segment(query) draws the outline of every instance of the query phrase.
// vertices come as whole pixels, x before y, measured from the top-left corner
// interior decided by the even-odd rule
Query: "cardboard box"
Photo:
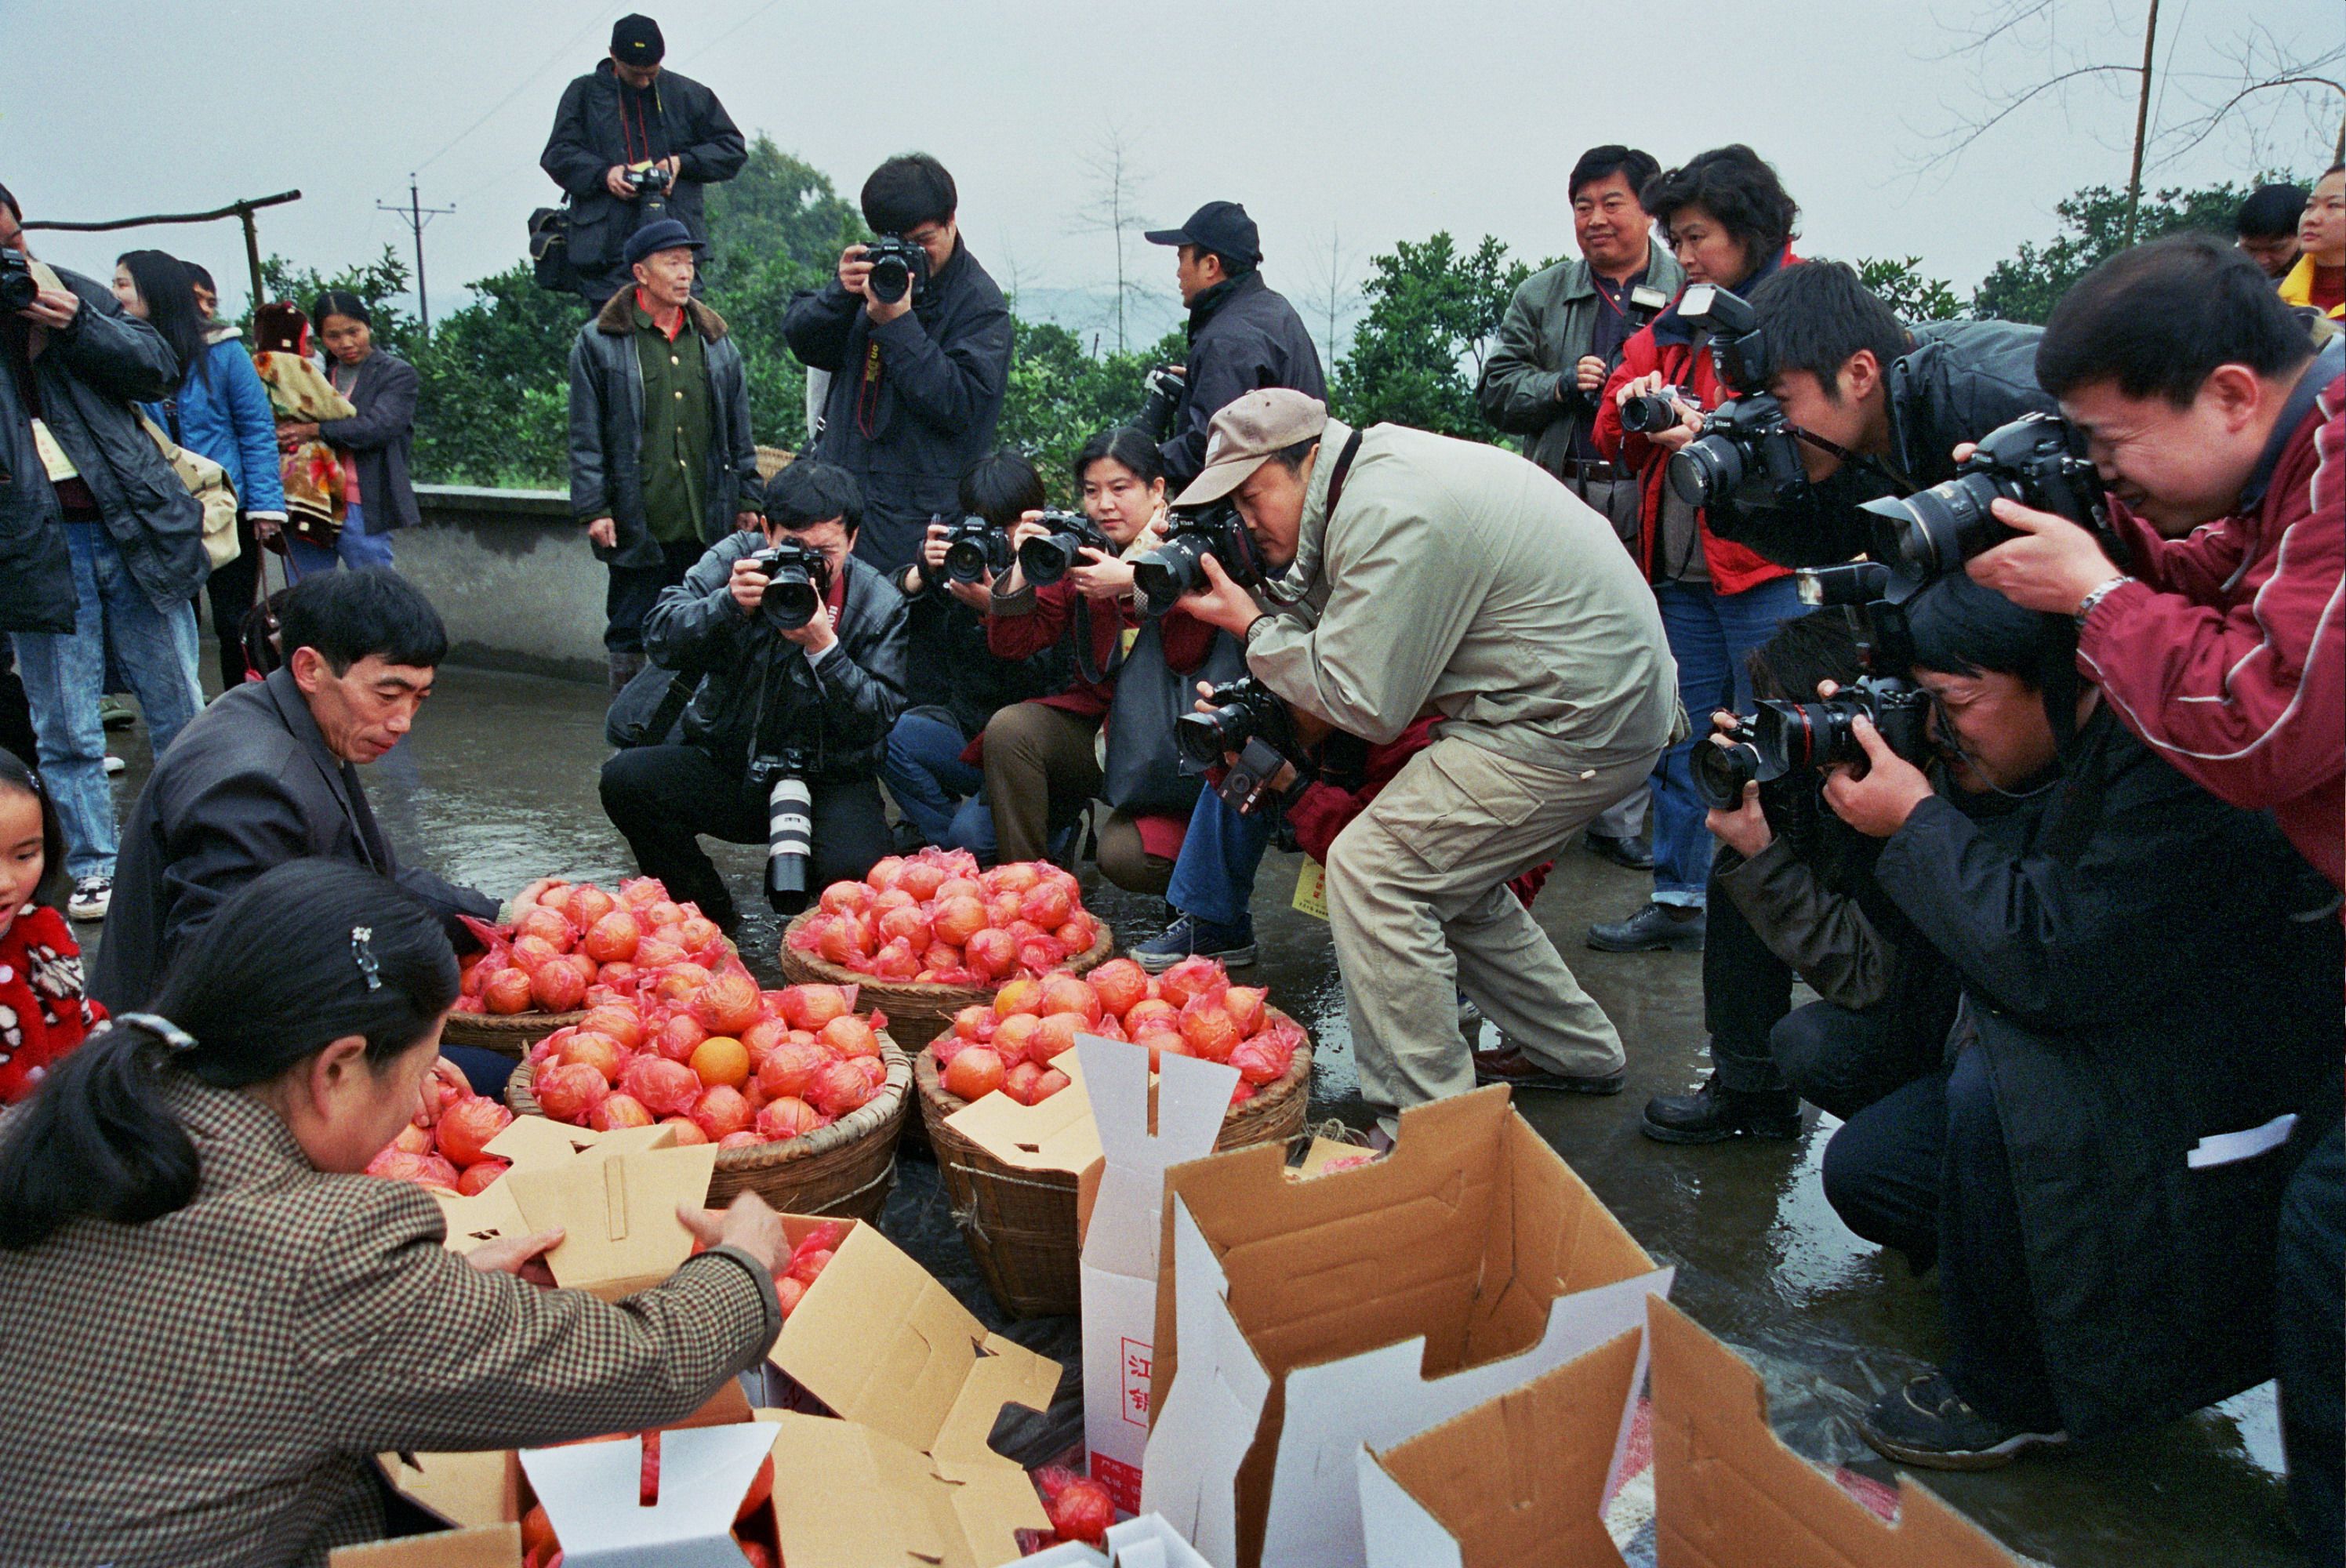
[[[1239,1077],[1229,1065],[1168,1054],[1153,1086],[1146,1051],[1137,1045],[1084,1035],[1076,1047],[1101,1156],[1078,1181],[1078,1211],[1087,1469],[1125,1514],[1138,1512],[1144,1453],[1150,1418],[1150,1388],[1166,1168],[1211,1154]]]
[[[329,1568],[517,1568],[523,1559],[518,1524],[504,1523],[336,1549],[329,1557]]]
[[[605,1133],[568,1126],[539,1116],[519,1116],[485,1147],[487,1152],[511,1161],[513,1173],[558,1168],[584,1161],[674,1145],[676,1130],[664,1125]],[[504,1177],[470,1198],[438,1189],[431,1189],[446,1219],[448,1248],[467,1253],[486,1241],[526,1234],[531,1229],[515,1198],[515,1187]]]
[[[690,1256],[693,1239],[676,1215],[678,1207],[705,1205],[718,1150],[706,1145],[623,1152],[590,1151],[565,1163],[527,1170],[517,1165],[481,1196],[503,1186],[526,1233],[562,1227],[565,1238],[544,1256],[558,1286],[586,1290],[607,1300],[616,1300],[664,1281]]]
[[[1148,1514],[1112,1527],[1107,1533],[1105,1553],[1081,1543],[1065,1543],[999,1568],[1211,1568],[1205,1558],[1186,1542],[1158,1515]]]
[[[1732,1350],[1666,1301],[1656,1300],[1649,1308],[1657,1568],[1729,1568],[1752,1561],[1752,1543],[1765,1540],[1770,1568],[2017,1568],[2020,1561],[1911,1477],[1900,1477],[1898,1522],[1887,1524],[1817,1468],[1786,1447],[1768,1424],[1766,1391],[1757,1373]]]
[[[779,1474],[806,1473],[792,1466],[818,1456],[868,1468],[879,1491],[862,1502],[843,1478],[840,1490],[859,1519],[843,1522],[817,1500],[787,1495],[805,1489],[777,1486],[784,1558],[792,1566],[897,1562],[886,1551],[911,1553],[901,1560],[953,1568],[978,1568],[1017,1556],[1016,1530],[1048,1530],[1048,1518],[1022,1467],[990,1449],[990,1435],[1005,1404],[1047,1410],[1063,1373],[1057,1364],[986,1329],[918,1264],[867,1225],[853,1225],[779,1335],[769,1360],[862,1435],[807,1428],[810,1417],[782,1421],[775,1441]],[[818,1221],[792,1217],[784,1223],[795,1240]],[[852,1555],[876,1540],[882,1555]]]
[[[967,1105],[946,1118],[946,1124],[1005,1165],[1024,1170],[1076,1176],[1101,1158],[1101,1143],[1085,1088],[1083,1059],[1079,1051],[1068,1051],[1049,1064],[1070,1077],[1070,1085],[1035,1105],[1024,1105],[1005,1094],[991,1094]]]
[[[1374,1164],[1290,1183],[1278,1146],[1235,1150],[1169,1170],[1152,1380],[1155,1422],[1146,1451],[1143,1501],[1220,1568],[1365,1568],[1356,1449],[1393,1445],[1528,1381],[1644,1321],[1647,1294],[1666,1294],[1670,1281],[1495,1087],[1404,1112],[1396,1149]],[[1610,1410],[1617,1464],[1633,1410],[1626,1401]]]
[[[1382,1451],[1363,1446],[1356,1455],[1369,1568],[1604,1568],[1622,1562],[1600,1515],[1617,1433],[1612,1414],[1635,1396],[1638,1334],[1633,1329],[1464,1414]]]

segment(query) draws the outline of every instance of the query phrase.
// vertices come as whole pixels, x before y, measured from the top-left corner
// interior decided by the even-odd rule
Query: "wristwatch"
[[[2084,627],[2091,613],[2105,597],[2122,585],[2137,580],[2130,575],[2121,575],[2113,577],[2092,589],[2082,598],[2074,613],[2075,622],[2080,629]]]

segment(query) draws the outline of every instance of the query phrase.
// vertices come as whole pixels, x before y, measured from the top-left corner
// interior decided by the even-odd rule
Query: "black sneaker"
[[[1650,902],[1624,921],[1594,923],[1586,932],[1586,946],[1600,951],[1627,952],[1662,951],[1701,952],[1705,941],[1707,918],[1704,911]]]
[[[1800,1100],[1790,1090],[1766,1092],[1741,1091],[1722,1087],[1714,1073],[1689,1095],[1653,1096],[1645,1108],[1640,1130],[1650,1138],[1673,1144],[1708,1144],[1745,1136],[1780,1140],[1796,1138],[1800,1131]]]
[[[1650,844],[1644,839],[1627,839],[1586,830],[1582,839],[1583,848],[1600,858],[1632,871],[1650,871],[1655,864]]]
[[[1187,958],[1198,955],[1218,960],[1229,968],[1252,964],[1258,956],[1250,914],[1233,926],[1222,926],[1182,915],[1160,935],[1130,948],[1130,955],[1148,973],[1160,973]]]
[[[1953,1471],[1980,1471],[2005,1467],[2029,1449],[2062,1446],[2070,1441],[2066,1431],[2032,1432],[2012,1426],[1970,1405],[1954,1389],[1943,1371],[1935,1370],[1913,1378],[1902,1389],[1879,1400],[1855,1421],[1861,1436],[1885,1458],[1921,1468]]]

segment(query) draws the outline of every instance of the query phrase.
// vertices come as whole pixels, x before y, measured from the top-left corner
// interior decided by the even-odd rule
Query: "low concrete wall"
[[[448,627],[454,663],[601,683],[607,677],[602,639],[607,573],[591,554],[583,531],[572,519],[567,492],[418,484],[422,524],[399,531],[394,546],[398,570],[429,596]]]

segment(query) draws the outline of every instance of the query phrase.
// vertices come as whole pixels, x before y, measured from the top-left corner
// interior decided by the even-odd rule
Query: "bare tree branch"
[[[2140,76],[2138,66],[2101,64],[2083,66],[2066,70],[2010,97],[1985,117],[1970,123],[1960,129],[1954,141],[1924,161],[1921,168],[1926,171],[1953,160],[2006,118],[2037,98],[2079,78],[2100,75]]]
[[[1115,298],[1117,351],[1120,355],[1127,350],[1127,305],[1130,294],[1143,290],[1127,270],[1127,238],[1144,229],[1147,221],[1137,211],[1137,186],[1141,177],[1121,127],[1114,122],[1104,125],[1090,151],[1079,160],[1079,166],[1090,180],[1090,194],[1069,228],[1073,233],[1106,233],[1112,237],[1116,262]]]

